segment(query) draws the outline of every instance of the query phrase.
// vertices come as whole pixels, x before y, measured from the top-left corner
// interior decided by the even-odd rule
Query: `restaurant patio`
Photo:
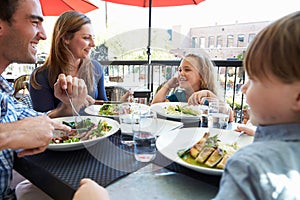
[[[55,143],[61,135],[55,135],[45,151],[35,155],[20,157],[15,153],[14,158],[14,170],[19,173],[53,199],[72,199],[74,194],[80,186],[80,179],[85,178],[90,178],[109,191],[111,199],[155,199],[159,200],[188,199],[212,199],[218,191],[221,175],[225,169],[214,164],[209,167],[206,161],[201,163],[194,159],[192,153],[196,146],[204,136],[211,134],[220,141],[237,149],[252,143],[253,135],[237,132],[236,127],[247,122],[249,118],[247,111],[246,97],[241,93],[241,86],[248,80],[243,67],[243,53],[229,58],[218,59],[217,57],[211,57],[216,72],[224,100],[229,104],[234,112],[234,122],[226,121],[226,128],[203,126],[203,116],[208,117],[208,113],[202,112],[192,118],[186,117],[181,110],[179,117],[157,115],[155,128],[154,143],[151,147],[155,149],[153,159],[146,162],[140,162],[135,155],[139,153],[135,135],[144,132],[152,132],[152,130],[144,130],[140,129],[142,110],[130,110],[128,117],[132,134],[127,134],[132,143],[128,145],[122,142],[124,135],[120,110],[118,106],[118,114],[101,115],[98,106],[91,114],[84,108],[80,114],[85,118],[98,120],[98,127],[102,119],[110,128],[106,134],[92,139],[82,140],[75,142]],[[125,54],[108,56],[104,59],[95,58],[103,67],[105,78],[105,88],[108,99],[106,103],[111,105],[120,104],[121,98],[129,89],[133,91],[134,102],[146,104],[147,111],[154,111],[151,102],[161,85],[176,75],[181,58],[189,53],[182,49],[176,53],[168,52],[174,57],[163,59],[145,59],[149,52],[145,53],[138,59],[120,59]],[[210,51],[221,50],[217,38],[213,39],[215,46],[202,48],[201,43],[201,37],[193,35],[191,29],[188,35],[190,47],[185,48],[195,52],[205,50]],[[241,52],[251,41],[246,37],[237,37],[234,43]],[[40,66],[45,60],[41,59],[36,64],[30,65],[25,64],[25,74],[29,76],[32,70]],[[74,115],[60,118],[52,119],[63,123],[67,121],[74,122]],[[14,74],[6,72],[5,76],[12,76],[7,79],[12,82],[16,81]],[[133,126],[139,124],[139,131],[133,132]],[[97,40],[99,44],[107,44],[112,49],[107,41],[101,42]],[[244,47],[238,46],[243,39]],[[122,50],[122,46],[115,43],[117,47]],[[71,130],[80,131],[77,126]],[[209,44],[211,40],[206,40],[205,44]],[[14,63],[10,69],[18,65]],[[140,105],[134,108],[142,109]],[[153,47],[153,54],[157,53]],[[73,100],[69,98],[71,106]],[[218,152],[219,148],[212,150]]]

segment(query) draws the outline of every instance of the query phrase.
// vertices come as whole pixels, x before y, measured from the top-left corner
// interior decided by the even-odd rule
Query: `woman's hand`
[[[63,116],[72,115],[72,111],[69,100],[68,96],[66,94],[66,90],[72,99],[73,104],[77,111],[78,111],[82,108],[94,103],[95,101],[92,97],[88,95],[88,93],[86,85],[83,79],[80,79],[76,77],[72,77],[71,75],[60,74],[58,77],[57,81],[54,85],[54,96],[59,99],[62,103],[63,104],[56,109],[52,111],[49,115],[51,117]]]
[[[69,104],[69,100],[67,95],[66,94],[66,90],[68,93],[70,97],[71,95],[74,104],[79,105],[77,104],[82,105],[85,101],[87,98],[87,88],[85,83],[83,79],[80,79],[76,77],[72,77],[71,75],[66,76],[65,74],[60,74],[58,77],[57,81],[54,85],[54,93],[55,97],[59,99],[65,104]]]

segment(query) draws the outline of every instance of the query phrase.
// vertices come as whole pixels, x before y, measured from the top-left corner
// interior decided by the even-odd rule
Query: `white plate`
[[[98,116],[102,116],[99,114],[100,108],[104,105],[91,105],[87,107],[86,107],[84,111],[88,114]],[[118,116],[116,115],[111,115],[114,116]]]
[[[169,120],[161,119],[158,118],[157,120],[159,129],[158,130],[156,134],[158,136],[162,135],[163,134],[172,130],[173,130],[183,127],[183,123],[181,122],[173,121]]]
[[[201,139],[205,132],[208,132],[208,128],[181,128],[183,129],[178,129],[165,133],[158,137],[156,142],[156,146],[159,152],[172,161],[177,163],[183,166],[202,173],[214,175],[221,175],[223,171],[222,169],[218,169],[198,166],[193,165],[188,163],[184,161],[177,155],[177,151],[179,150],[188,148],[192,146]],[[219,134],[219,139],[224,142],[230,144],[235,141],[239,134],[238,132],[233,131],[229,130],[215,129],[210,131],[211,135]],[[253,142],[253,136],[243,135],[237,140],[238,146],[242,147],[249,144]]]
[[[178,102],[164,102],[160,103],[156,103],[151,105],[150,108],[155,111],[162,116],[169,118],[177,119],[188,120],[195,120],[199,121],[200,119],[201,110],[201,106],[191,106],[189,107],[199,112],[199,116],[195,116],[183,114],[182,115],[178,114],[170,114],[166,113],[165,108],[169,107],[170,106],[175,106],[177,105],[182,106],[186,106],[187,104],[188,103]]]
[[[99,112],[99,111],[102,106],[103,105],[91,105],[87,107],[86,107],[84,111],[88,114],[91,115],[100,116],[107,116],[105,115],[100,115]],[[148,109],[151,107],[145,104],[139,104],[139,107],[140,105],[142,109]],[[111,117],[118,117],[118,115],[108,115]]]
[[[97,123],[101,120],[105,120],[109,123],[108,124],[112,126],[112,129],[108,132],[103,137],[99,137],[95,139],[93,139],[82,141],[71,143],[51,144],[48,145],[48,149],[50,150],[61,151],[68,151],[80,149],[93,145],[101,140],[110,136],[116,133],[120,128],[120,127],[119,123],[115,120],[108,118],[102,117],[86,116],[82,116],[82,118],[89,118],[93,121],[91,122]],[[74,117],[62,117],[60,118],[54,118],[54,120],[60,123],[64,122],[62,121],[70,122],[74,121]]]

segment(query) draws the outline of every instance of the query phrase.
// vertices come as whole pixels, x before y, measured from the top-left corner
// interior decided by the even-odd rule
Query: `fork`
[[[233,143],[237,142],[241,136],[245,135],[247,134],[243,131],[241,131],[236,138]]]
[[[74,106],[71,98],[68,93],[66,89],[65,88],[65,92],[68,98],[72,109],[73,117],[75,118],[75,122],[78,124],[81,122],[83,122],[83,118],[81,116],[76,110]]]

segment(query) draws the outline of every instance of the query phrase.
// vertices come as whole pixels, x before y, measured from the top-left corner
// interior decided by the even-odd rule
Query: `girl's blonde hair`
[[[31,82],[32,86],[36,89],[40,89],[40,85],[37,82],[35,77],[37,73],[43,70],[48,69],[48,79],[50,87],[53,88],[58,76],[60,73],[69,74],[69,69],[72,67],[70,62],[73,58],[73,54],[63,40],[69,40],[73,38],[75,33],[80,30],[83,25],[87,24],[91,24],[91,20],[85,15],[76,11],[67,11],[61,15],[56,22],[54,28],[52,36],[52,42],[51,46],[50,53],[45,62],[42,66],[35,71],[31,77]],[[87,59],[83,59],[79,67],[78,78],[82,78],[85,82],[87,86],[89,94],[93,90],[94,80],[94,72],[93,65],[90,59],[86,58]]]
[[[186,55],[184,59],[187,59],[192,58],[197,61],[197,62],[196,66],[194,66],[199,72],[200,75],[202,79],[199,84],[200,84],[200,90],[209,90],[219,97],[220,93],[220,86],[218,83],[217,77],[216,70],[211,60],[207,54],[203,53],[202,53],[198,55],[194,54],[190,54]]]
[[[280,80],[285,83],[290,83],[300,80],[300,11],[297,11],[286,16],[272,23],[261,31],[254,39],[250,45],[246,53],[244,62],[244,66],[250,78],[258,78],[259,80],[263,80],[268,77],[268,74],[272,74]]]

